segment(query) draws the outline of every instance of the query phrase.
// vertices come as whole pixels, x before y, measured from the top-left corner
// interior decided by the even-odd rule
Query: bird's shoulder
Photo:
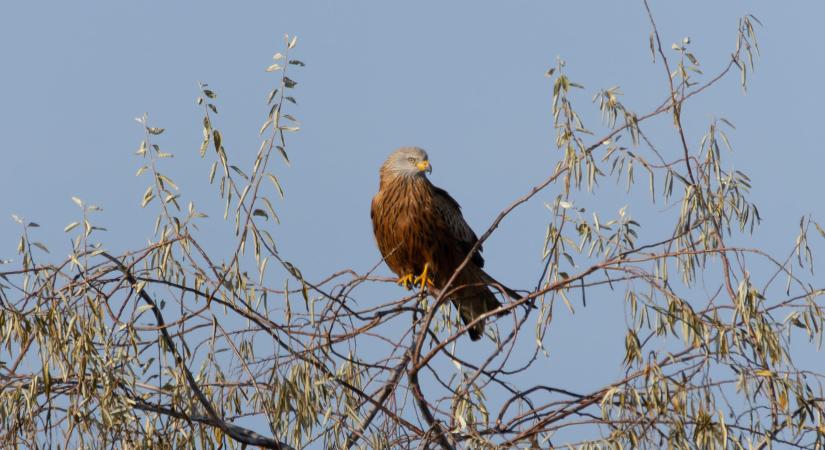
[[[434,202],[451,234],[461,245],[464,252],[468,251],[474,246],[478,239],[475,233],[463,217],[460,204],[445,190],[433,185],[433,192]],[[481,255],[482,246],[479,246],[473,257],[473,262],[483,268],[484,261]]]
[[[461,207],[459,203],[445,190],[434,185],[432,185],[433,190],[433,194],[436,199],[443,202],[443,206],[446,206],[452,208],[460,214]]]

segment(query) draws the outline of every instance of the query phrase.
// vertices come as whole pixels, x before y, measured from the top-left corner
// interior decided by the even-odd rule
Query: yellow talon
[[[413,284],[419,284],[421,290],[425,289],[426,285],[433,285],[433,281],[428,275],[428,263],[425,263],[424,269],[423,269],[422,273],[413,280]]]
[[[411,289],[414,282],[413,280],[413,276],[412,274],[408,274],[398,279],[397,284],[402,285],[409,290]]]
[[[429,276],[429,268],[428,263],[425,263],[424,269],[420,275],[413,277],[413,274],[408,274],[398,279],[397,284],[402,285],[409,290],[418,285],[422,291],[428,285],[433,286],[433,280]]]

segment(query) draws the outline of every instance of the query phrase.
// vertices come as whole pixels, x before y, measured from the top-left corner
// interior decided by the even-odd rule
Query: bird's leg
[[[410,290],[412,287],[414,282],[413,280],[413,276],[412,274],[408,274],[404,276],[399,278],[397,282],[399,285],[403,285],[406,289]]]
[[[428,263],[425,263],[424,269],[423,269],[422,273],[413,280],[413,284],[419,284],[422,291],[428,285],[433,285],[433,281],[428,275]]]

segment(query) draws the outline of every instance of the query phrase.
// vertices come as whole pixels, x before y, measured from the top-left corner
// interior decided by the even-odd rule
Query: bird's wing
[[[435,194],[434,197],[434,204],[439,216],[442,218],[450,236],[457,242],[462,252],[466,255],[472,248],[478,240],[476,235],[463,217],[460,206],[457,201],[453,198],[443,189],[433,186]],[[472,257],[471,261],[479,267],[483,267],[484,263],[484,259],[481,255],[482,248],[480,245]]]

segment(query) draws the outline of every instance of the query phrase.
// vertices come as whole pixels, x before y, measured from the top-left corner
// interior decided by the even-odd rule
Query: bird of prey
[[[463,218],[459,204],[444,190],[433,185],[425,175],[433,170],[426,152],[418,147],[402,147],[393,152],[381,166],[379,191],[372,200],[371,215],[375,237],[380,251],[390,269],[401,278],[397,281],[409,289],[418,284],[423,290],[427,285],[437,296],[477,241],[477,236]],[[478,317],[502,305],[491,290],[492,284],[504,290],[509,297],[518,298],[516,293],[497,282],[482,269],[484,264],[480,246],[449,288],[451,300],[466,326]],[[481,338],[485,325],[482,319],[467,331],[473,341]]]

